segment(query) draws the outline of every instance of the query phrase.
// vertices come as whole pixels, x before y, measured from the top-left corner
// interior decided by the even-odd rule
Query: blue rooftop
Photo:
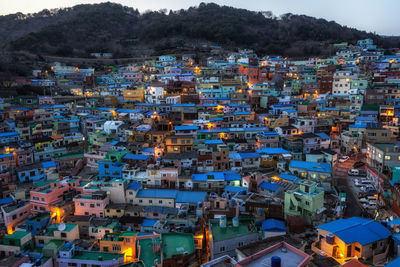
[[[41,163],[43,167],[43,168],[47,168],[56,167],[57,166],[55,162],[53,161],[46,161],[48,162],[43,162]]]
[[[395,259],[384,266],[385,267],[396,267],[400,266],[400,257],[399,257]]]
[[[325,133],[313,133],[318,136],[319,136],[321,140],[328,140],[332,138]]]
[[[331,168],[330,164],[326,163],[322,163],[312,162],[302,161],[292,160],[289,165],[289,168],[295,168],[306,169],[307,171],[324,172],[330,173],[331,172]]]
[[[373,220],[357,217],[354,217],[346,219],[341,219],[318,226],[317,228],[328,231],[334,234],[344,242],[347,244],[351,244],[355,242],[359,243],[363,246],[377,241],[385,239],[391,236],[391,232],[385,227],[381,224]]]
[[[273,192],[277,191],[277,190],[282,187],[281,186],[277,184],[272,183],[265,181],[264,181],[259,185],[259,189],[260,188]]]
[[[153,227],[158,220],[156,219],[144,219],[142,222],[142,226],[145,227]]]
[[[284,222],[279,220],[273,219],[262,220],[262,229],[263,231],[274,232],[286,232],[286,228]]]
[[[148,160],[150,157],[150,155],[136,154],[129,153],[124,156],[123,155],[123,159],[130,160]]]
[[[208,145],[217,144],[223,144],[223,141],[220,139],[216,139],[218,140],[205,140],[204,143]]]
[[[198,129],[197,126],[193,125],[189,125],[187,126],[175,126],[174,129],[175,131],[190,130],[196,130]]]
[[[266,155],[275,154],[290,154],[290,152],[282,148],[264,148],[256,150],[258,153],[263,154],[268,154]]]
[[[0,158],[4,158],[13,157],[13,154],[2,154],[1,153]]]
[[[193,174],[192,176],[192,180],[194,181],[198,181],[217,180],[230,181],[241,180],[241,177],[239,173],[234,171],[227,171],[223,172],[210,172],[203,174]]]
[[[13,131],[15,132],[8,132],[0,133],[0,137],[6,137],[19,135],[19,132]]]
[[[127,187],[127,189],[128,189],[136,191],[142,186],[142,184],[138,182],[134,182],[130,183]]]
[[[145,198],[168,198],[175,199],[178,191],[177,190],[167,189],[140,189],[137,194],[136,197]]]
[[[297,176],[286,173],[280,173],[278,176],[279,178],[287,181],[291,181],[295,183],[299,183],[303,180],[297,177]]]
[[[177,202],[175,203],[200,203],[204,201],[207,194],[207,192],[191,191],[178,191],[175,201]]]

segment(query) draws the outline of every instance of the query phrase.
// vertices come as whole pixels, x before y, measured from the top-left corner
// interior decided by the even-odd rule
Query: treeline
[[[26,50],[31,52],[63,56],[86,56],[92,52],[110,52],[119,57],[130,56],[133,49],[139,47],[155,49],[159,52],[166,50],[207,42],[230,48],[250,48],[261,54],[279,54],[289,56],[305,56],[331,54],[329,43],[346,41],[352,43],[360,39],[371,38],[379,45],[385,47],[394,47],[399,46],[399,38],[383,38],[373,34],[342,26],[334,22],[302,15],[285,14],[278,18],[271,16],[265,16],[266,12],[255,12],[211,3],[209,4],[202,3],[197,7],[176,11],[151,11],[140,14],[138,10],[111,3],[91,5],[79,5],[72,8],[50,12],[40,12],[46,21],[43,27],[26,34],[24,28],[19,31],[25,33],[9,42],[6,47],[16,50]],[[25,18],[20,27],[28,27],[30,20],[38,20],[41,16],[34,16],[30,18]],[[5,24],[6,17],[0,17],[0,25]],[[16,16],[9,15],[8,19],[15,22]],[[14,24],[14,29],[18,30]]]

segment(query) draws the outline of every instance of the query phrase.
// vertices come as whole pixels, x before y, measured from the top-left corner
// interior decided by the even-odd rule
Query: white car
[[[359,201],[361,204],[367,204],[370,202],[368,200],[364,198],[360,198]]]
[[[361,189],[362,192],[369,192],[375,190],[375,189],[372,185],[368,185],[366,186],[362,186]]]
[[[342,156],[341,159],[340,157],[338,161],[341,163],[347,162],[346,161],[350,158],[347,156]]]

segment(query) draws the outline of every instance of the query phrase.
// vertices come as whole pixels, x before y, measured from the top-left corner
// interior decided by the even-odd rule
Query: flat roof
[[[141,248],[140,253],[140,257],[139,259],[144,262],[145,266],[153,266],[154,264],[154,260],[157,259],[159,264],[161,264],[161,256],[160,252],[158,252],[154,253],[153,247],[153,243],[152,238],[148,238],[144,239],[140,239],[138,242]],[[159,244],[160,243],[160,239],[159,238],[155,238],[155,242]]]
[[[181,234],[171,233],[167,233],[161,235],[163,247],[162,250],[166,255],[165,259],[171,258],[175,255],[182,255],[186,252],[188,253],[186,254],[191,254],[195,252],[195,248],[193,234]]]
[[[239,221],[239,226],[237,227],[227,225],[224,229],[219,226],[219,222],[215,223],[211,223],[211,229],[212,237],[214,242],[217,242],[242,236],[247,235],[253,233],[253,232],[249,230],[248,225],[248,221]]]
[[[96,252],[94,251],[80,251],[82,252],[77,255],[76,254],[71,258],[74,259],[90,261],[98,261],[99,256],[101,256],[103,261],[118,260],[116,259],[123,258],[125,254],[115,253]]]
[[[241,266],[250,267],[254,267],[265,266],[265,262],[271,264],[272,257],[279,257],[281,260],[281,266],[298,266],[305,260],[311,256],[302,255],[293,251],[289,248],[282,252],[283,247],[286,247],[285,243],[280,243],[282,244],[278,244],[272,248],[273,247],[265,249],[265,254],[262,252],[257,253],[259,254],[253,256],[249,259],[245,259],[238,263],[240,267]]]

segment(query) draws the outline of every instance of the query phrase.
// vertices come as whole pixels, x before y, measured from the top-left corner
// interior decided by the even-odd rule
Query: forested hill
[[[256,12],[214,4],[204,4],[184,10],[174,11],[163,10],[140,13],[135,9],[112,3],[103,3],[91,5],[78,5],[71,8],[52,10],[44,10],[38,13],[25,15],[20,13],[0,17],[0,49],[11,50],[23,50],[39,54],[66,56],[78,56],[83,57],[92,52],[112,52],[116,56],[133,56],[134,51],[142,50],[157,53],[175,50],[188,50],[194,46],[199,46],[205,43],[218,45],[227,48],[251,48],[261,54],[280,54],[290,56],[309,56],[327,53],[329,43],[346,41],[352,43],[359,39],[372,38],[379,45],[384,47],[399,46],[399,38],[384,38],[373,34],[342,26],[334,22],[302,15],[285,14],[276,19],[270,12]]]

